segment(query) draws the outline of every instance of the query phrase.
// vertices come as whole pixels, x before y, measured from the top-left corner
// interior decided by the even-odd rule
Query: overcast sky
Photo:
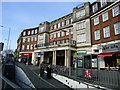
[[[68,14],[72,12],[73,8],[82,3],[84,2],[2,2],[2,25],[5,27],[3,28],[0,27],[0,34],[2,29],[2,34],[1,36],[2,36],[2,40],[1,41],[1,37],[0,37],[0,42],[5,42],[5,49],[6,47],[6,46],[8,34],[9,27],[11,28],[10,41],[11,41],[10,46],[11,49],[15,50],[17,46],[17,40],[19,36],[22,31],[23,30],[29,28],[35,27],[39,25],[39,23],[43,22],[44,21],[49,21],[49,22],[59,18]],[[1,22],[0,24],[1,26]]]

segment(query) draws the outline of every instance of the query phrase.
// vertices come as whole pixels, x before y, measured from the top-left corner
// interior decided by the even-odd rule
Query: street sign
[[[38,55],[43,56],[41,55],[45,55],[42,53],[38,53]]]

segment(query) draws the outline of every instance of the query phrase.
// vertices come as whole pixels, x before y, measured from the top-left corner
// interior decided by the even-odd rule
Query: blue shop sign
[[[45,55],[42,53],[38,53],[38,55],[43,56],[41,55]]]

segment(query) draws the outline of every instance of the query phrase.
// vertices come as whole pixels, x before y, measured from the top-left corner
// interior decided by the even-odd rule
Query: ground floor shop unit
[[[38,50],[34,51],[32,61],[34,65],[37,63],[33,62],[33,60],[36,61],[40,62],[39,63],[39,64],[43,62],[43,61],[48,64],[54,65],[67,66],[68,68],[69,65],[73,67],[74,65],[73,58],[75,57],[76,49],[71,47],[72,48],[66,47],[60,47],[56,48],[50,48]]]

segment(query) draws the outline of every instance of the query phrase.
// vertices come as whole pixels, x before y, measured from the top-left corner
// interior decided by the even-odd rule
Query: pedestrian
[[[43,77],[44,75],[44,70],[45,66],[43,65],[41,65],[40,70],[40,76]]]
[[[48,65],[47,68],[47,78],[50,79],[51,77],[51,73],[52,69],[50,65]]]

